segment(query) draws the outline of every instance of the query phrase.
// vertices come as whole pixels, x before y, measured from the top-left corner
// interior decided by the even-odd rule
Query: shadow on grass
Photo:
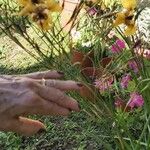
[[[34,63],[36,64],[26,67],[24,67],[20,68],[22,67],[14,68],[11,66],[4,65],[0,65],[0,74],[23,74],[33,72],[44,70],[48,69],[45,67],[44,67],[43,63]]]

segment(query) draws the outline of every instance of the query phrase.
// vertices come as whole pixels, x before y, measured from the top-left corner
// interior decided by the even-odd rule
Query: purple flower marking
[[[130,80],[131,82],[131,77],[128,73],[127,75],[123,76],[121,80],[121,87],[123,88],[127,88],[129,83]]]
[[[133,108],[142,107],[144,104],[144,100],[142,96],[143,95],[138,94],[140,93],[134,92],[130,94],[130,98],[127,104],[127,106],[129,106],[132,110]]]
[[[125,44],[123,40],[117,39],[119,40],[116,40],[115,44],[112,45],[111,49],[112,53],[120,53],[122,50],[123,49],[125,48]]]

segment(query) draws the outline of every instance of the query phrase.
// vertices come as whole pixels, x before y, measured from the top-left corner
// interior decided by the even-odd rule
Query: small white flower
[[[85,47],[91,47],[92,43],[93,42],[90,41],[82,43],[82,46]]]
[[[74,28],[72,31],[71,29],[71,35],[73,40],[76,41],[80,39],[81,37],[81,33],[80,32],[75,30]]]
[[[113,121],[112,127],[114,128],[116,125],[115,121],[114,123]]]

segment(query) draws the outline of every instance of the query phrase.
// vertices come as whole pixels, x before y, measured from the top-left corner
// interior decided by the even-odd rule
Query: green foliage
[[[76,38],[69,33],[65,33],[59,22],[60,16],[55,16],[56,20],[51,30],[46,32],[40,29],[26,17],[20,17],[13,14],[18,13],[20,9],[15,1],[11,1],[7,0],[2,2],[0,6],[0,11],[2,14],[0,17],[0,25],[1,33],[4,33],[21,48],[19,51],[20,55],[17,54],[16,63],[5,60],[3,56],[7,55],[10,59],[11,50],[3,46],[0,49],[2,62],[6,64],[0,67],[0,71],[6,73],[28,73],[26,72],[45,70],[46,68],[62,70],[66,73],[65,79],[71,79],[83,82],[87,86],[92,86],[88,92],[94,95],[92,98],[88,97],[82,97],[78,94],[73,92],[67,94],[79,100],[82,107],[83,112],[71,116],[67,119],[57,118],[39,117],[35,116],[35,118],[41,118],[47,125],[47,133],[29,138],[25,137],[19,137],[11,133],[5,134],[1,132],[0,137],[1,141],[0,145],[5,149],[44,149],[48,148],[53,149],[119,149],[126,150],[131,149],[135,150],[142,149],[149,149],[150,133],[149,121],[150,121],[149,109],[150,105],[149,96],[149,83],[150,79],[149,68],[149,61],[145,61],[143,57],[134,53],[134,49],[137,48],[143,47],[142,41],[139,46],[136,47],[136,38],[140,38],[138,35],[127,37],[123,34],[123,30],[119,27],[114,29],[112,25],[116,12],[120,6],[115,3],[112,3],[110,8],[103,10],[98,2],[87,8],[99,7],[97,15],[91,15],[88,13],[78,14],[83,5],[83,0],[76,9],[75,13],[77,13],[79,18],[74,22],[73,26],[75,26],[74,30],[78,31],[81,35]],[[144,98],[144,106],[140,108],[128,109],[130,94],[134,92],[140,93]],[[99,80],[104,79],[101,84],[110,78],[113,79],[112,87],[105,90],[97,89],[93,88],[95,79]],[[77,64],[78,66],[71,63],[71,55],[69,52],[74,49],[77,50],[85,55],[83,60]],[[87,66],[83,63],[87,59],[91,62],[90,67],[98,69],[99,74],[97,75],[86,76],[83,71]],[[111,47],[118,39],[122,40],[125,44],[125,48],[121,51],[112,54]],[[121,84],[121,80],[124,74],[128,74],[132,76],[132,80],[128,84],[128,88],[122,88]],[[138,69],[138,73],[131,69],[128,64],[130,60],[134,60]],[[123,104],[118,109],[115,103],[117,97],[123,100]],[[111,57],[111,61],[104,66],[102,60],[109,57]],[[108,35],[112,30],[116,32],[114,38],[109,38]],[[24,51],[30,54],[24,57]],[[73,20],[76,15],[74,13],[71,19]],[[93,54],[93,56],[89,56],[89,52]],[[33,57],[29,59],[29,55]],[[87,119],[89,115],[91,119]],[[22,62],[23,59],[25,63]]]

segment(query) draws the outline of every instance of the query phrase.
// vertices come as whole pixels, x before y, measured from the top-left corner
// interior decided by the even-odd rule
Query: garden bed
[[[2,43],[0,48],[2,56],[1,59],[1,73],[8,74],[18,74],[44,70],[51,69],[60,70],[65,72],[64,80],[76,80],[84,84],[79,93],[75,92],[68,92],[67,94],[78,100],[81,106],[81,112],[77,113],[72,113],[68,118],[52,117],[30,116],[35,119],[39,119],[47,125],[47,132],[30,137],[19,136],[14,133],[0,133],[0,143],[1,149],[50,149],[54,150],[89,149],[121,149],[119,150],[128,149],[149,149],[150,132],[149,128],[150,116],[149,102],[150,78],[149,66],[150,64],[149,33],[144,28],[149,28],[148,22],[144,23],[145,15],[149,13],[149,7],[144,10],[137,5],[135,0],[131,0],[130,3],[119,3],[114,0],[109,3],[101,3],[70,1],[65,1],[64,9],[62,13],[58,3],[50,4],[48,0],[37,2],[38,4],[32,3],[30,10],[27,4],[22,4],[18,7],[19,4],[14,1],[11,2],[11,5],[7,5],[8,1],[1,5],[0,9],[7,11],[1,17],[0,28],[6,35],[1,35],[0,41]],[[68,21],[71,16],[70,22],[74,27],[71,32],[65,32],[60,24],[65,25]],[[22,16],[14,16],[17,11]],[[84,11],[80,13],[83,7]],[[26,9],[26,13],[22,10]]]

